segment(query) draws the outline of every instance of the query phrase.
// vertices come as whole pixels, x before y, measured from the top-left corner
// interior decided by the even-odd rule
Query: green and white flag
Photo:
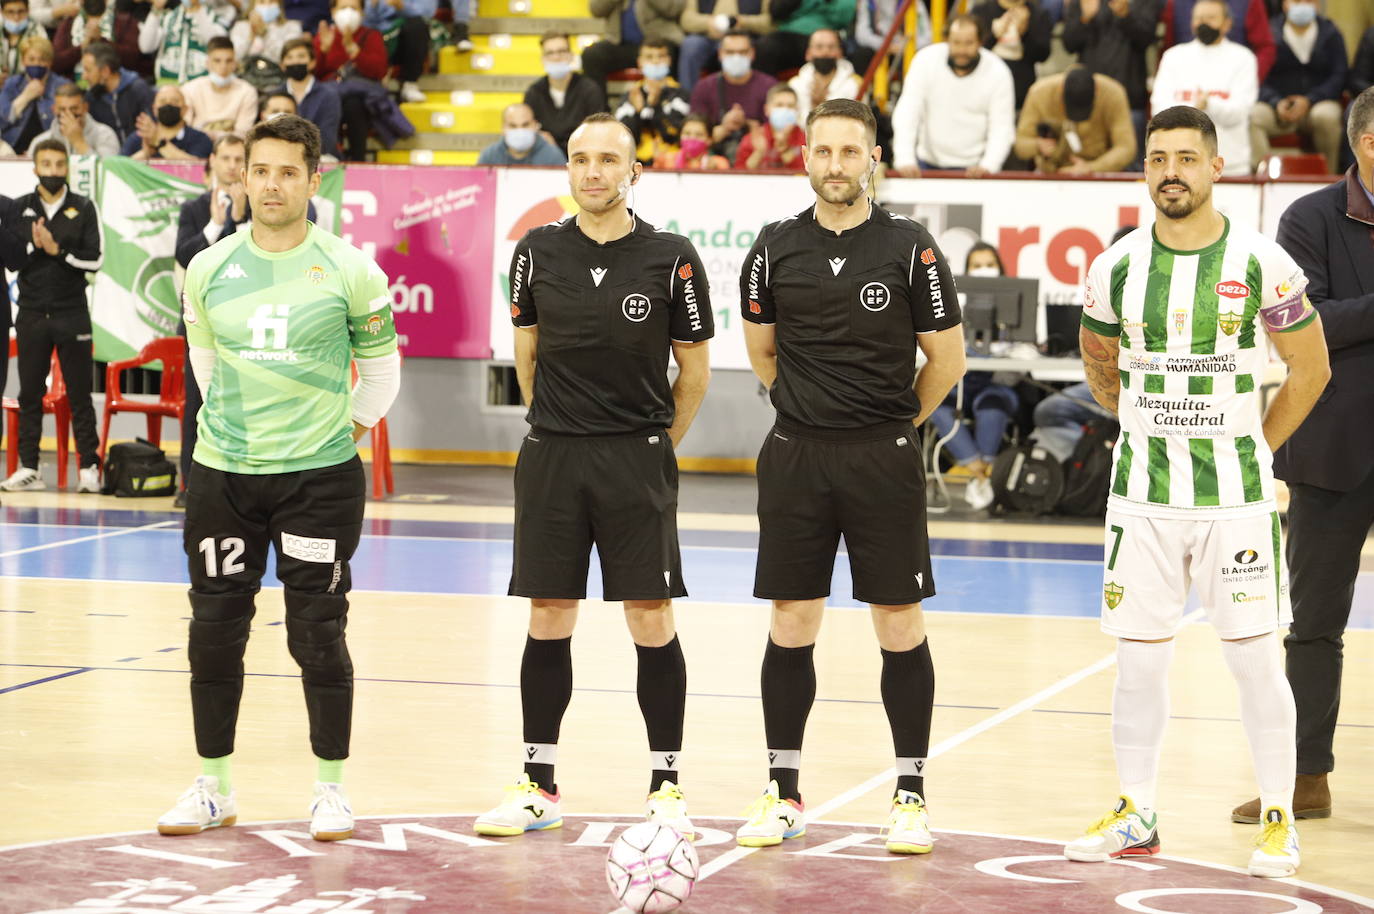
[[[104,263],[94,282],[92,316],[96,360],[109,361],[131,357],[152,339],[175,335],[180,313],[175,250],[180,205],[204,192],[202,185],[175,178],[132,159],[109,157],[102,162],[97,199],[104,231]]]

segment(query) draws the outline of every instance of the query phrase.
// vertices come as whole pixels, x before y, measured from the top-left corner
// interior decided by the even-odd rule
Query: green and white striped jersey
[[[387,277],[371,258],[337,237],[311,224],[303,244],[284,252],[266,252],[252,242],[252,232],[240,232],[198,253],[188,266],[182,296],[188,343],[216,351],[217,358],[204,405],[199,414],[195,461],[214,469],[241,474],[277,474],[337,465],[357,454],[351,435],[351,360],[386,356],[397,350]]]
[[[1110,502],[1119,512],[1150,516],[1227,518],[1273,511],[1272,455],[1263,435],[1260,388],[1268,358],[1261,311],[1288,315],[1274,325],[1293,331],[1311,323],[1315,314],[1303,296],[1308,281],[1291,257],[1271,239],[1227,222],[1220,240],[1198,251],[1175,251],[1158,242],[1150,226],[1131,232],[1093,262],[1087,278],[1082,325],[1101,335],[1120,338],[1120,437],[1115,447]]]

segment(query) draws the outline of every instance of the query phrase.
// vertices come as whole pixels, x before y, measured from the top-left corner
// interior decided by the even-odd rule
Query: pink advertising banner
[[[495,216],[496,177],[490,169],[432,166],[349,166],[345,172],[340,231],[341,236],[373,257],[391,282],[392,305],[403,354],[414,357],[486,358],[491,356],[490,337],[493,239],[492,228]]]

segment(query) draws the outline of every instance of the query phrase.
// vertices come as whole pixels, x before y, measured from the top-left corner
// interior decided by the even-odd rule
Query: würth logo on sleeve
[[[1241,299],[1250,296],[1250,289],[1245,283],[1234,281],[1221,281],[1216,284],[1215,291],[1218,295],[1234,299]]]
[[[691,263],[685,263],[676,271],[679,278],[685,281],[691,279],[693,275],[693,269]]]
[[[935,263],[937,258],[932,248],[926,248],[920,255],[920,260],[923,265],[929,266]]]

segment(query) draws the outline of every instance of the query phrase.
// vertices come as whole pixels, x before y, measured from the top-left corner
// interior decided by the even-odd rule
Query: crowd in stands
[[[906,73],[899,71],[905,21],[887,52],[895,66],[892,113],[878,112],[885,159],[898,175],[917,176],[924,170],[958,171],[974,177],[1009,169],[1075,175],[1138,169],[1143,158],[1144,127],[1150,112],[1181,103],[1206,109],[1217,125],[1226,175],[1251,175],[1270,152],[1274,138],[1294,134],[1336,174],[1347,164],[1342,135],[1348,102],[1374,80],[1374,6],[1363,0],[970,0],[936,37],[923,0],[914,0],[916,53]],[[551,30],[541,40],[544,75],[505,113],[505,135],[482,153],[483,164],[547,164],[565,149],[572,128],[590,113],[610,111],[636,135],[639,160],[662,168],[801,169],[792,139],[811,108],[828,98],[864,97],[872,85],[864,79],[901,5],[894,0],[590,0],[589,12],[601,18],[603,38],[578,51],[572,36]],[[701,118],[708,146],[682,148],[688,114]],[[1057,33],[1070,62],[1044,73]]]

